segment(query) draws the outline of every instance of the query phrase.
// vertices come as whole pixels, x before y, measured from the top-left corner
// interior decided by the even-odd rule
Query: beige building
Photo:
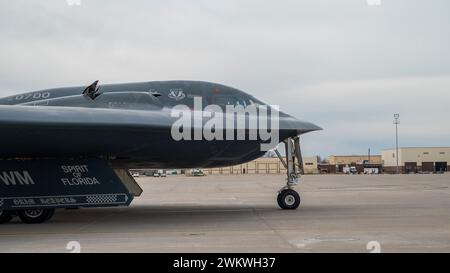
[[[370,158],[370,162],[369,159],[369,155],[349,155],[337,156],[331,155],[333,156],[329,156],[329,164],[332,165],[361,165],[365,163],[374,164],[381,164],[382,160],[381,155],[371,155]]]
[[[313,157],[305,157],[303,158],[303,162],[304,170],[305,174],[318,174],[319,172],[318,166],[319,162],[319,157],[317,156]]]
[[[398,160],[401,171],[405,173],[416,172],[433,172],[448,171],[448,165],[450,162],[450,147],[418,147],[416,148],[410,147],[408,148],[399,148]],[[382,163],[386,172],[395,172],[397,163],[396,152],[396,148],[382,151]]]
[[[259,158],[259,159],[246,163],[230,167],[203,169],[204,173],[208,175],[220,175],[243,174],[282,174],[286,173],[286,170],[281,162],[278,158]],[[318,174],[318,157],[303,157],[305,174]]]

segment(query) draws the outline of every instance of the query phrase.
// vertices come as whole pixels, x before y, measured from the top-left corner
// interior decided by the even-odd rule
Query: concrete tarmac
[[[325,252],[352,252],[367,253],[368,243],[385,252],[450,252],[450,175],[338,175],[304,176],[302,184],[297,188],[302,197],[302,205],[298,211],[281,211],[276,204],[276,192],[283,186],[285,178],[280,175],[265,175],[189,177],[179,176],[164,178],[137,178],[144,191],[143,195],[135,200],[130,208],[121,208],[66,210],[57,211],[51,222],[40,225],[24,225],[17,220],[5,225],[0,225],[0,252],[69,252],[66,248],[70,241],[78,241],[82,252]]]

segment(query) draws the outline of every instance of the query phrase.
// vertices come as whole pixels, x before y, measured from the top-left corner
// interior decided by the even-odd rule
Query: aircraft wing
[[[86,108],[68,107],[54,107],[10,106],[0,105],[0,158],[12,156],[23,156],[84,155],[89,153],[102,154],[106,151],[126,150],[139,145],[144,146],[159,140],[155,138],[170,137],[165,135],[169,132],[172,122],[169,115],[161,111],[146,111]]]

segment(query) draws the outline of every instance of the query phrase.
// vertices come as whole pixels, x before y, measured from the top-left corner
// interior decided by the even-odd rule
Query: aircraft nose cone
[[[319,126],[310,122],[303,122],[303,124],[305,127],[306,128],[310,131],[319,131],[324,129]]]
[[[317,125],[310,122],[300,120],[289,116],[290,117],[282,118],[280,121],[280,129],[297,131],[298,134],[302,134],[315,131],[323,130],[322,128]]]
[[[294,124],[291,124],[295,127],[292,129],[295,129],[301,133],[306,133],[316,131],[323,130],[322,128],[310,122],[300,121],[302,120],[298,120],[292,123]]]

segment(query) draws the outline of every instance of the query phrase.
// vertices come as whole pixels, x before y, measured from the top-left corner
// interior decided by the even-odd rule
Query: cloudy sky
[[[0,4],[0,96],[46,88],[89,84],[97,79],[104,83],[181,79],[219,82],[245,91],[297,117],[320,125],[325,130],[304,136],[304,149],[306,155],[363,154],[370,147],[374,153],[395,145],[392,117],[395,112],[401,113],[400,138],[401,146],[450,146],[450,15],[450,2],[446,0],[381,0],[381,5],[368,5],[379,0],[279,0],[275,1],[247,0],[129,0],[81,0],[81,6],[69,6],[66,0],[2,0]]]

